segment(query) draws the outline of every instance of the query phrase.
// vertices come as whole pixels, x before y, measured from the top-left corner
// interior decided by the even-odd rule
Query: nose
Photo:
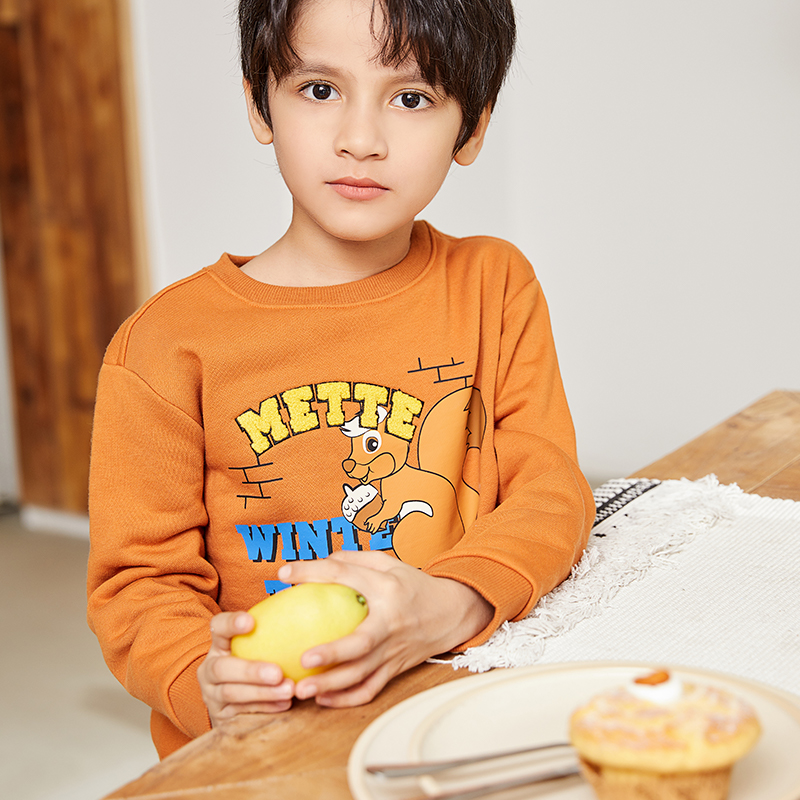
[[[356,462],[351,459],[347,459],[342,462],[342,467],[346,474],[351,475],[354,470],[356,466]]]
[[[337,155],[348,155],[358,160],[371,159],[383,159],[387,153],[387,142],[380,123],[378,110],[362,106],[351,106],[342,109],[342,115],[334,144]]]

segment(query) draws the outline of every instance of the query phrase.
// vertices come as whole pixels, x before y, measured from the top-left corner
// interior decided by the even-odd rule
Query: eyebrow
[[[308,63],[302,62],[288,73],[287,77],[295,77],[300,78],[318,75],[331,75],[336,77],[340,77],[344,74],[341,70],[324,63]],[[428,83],[419,69],[413,69],[405,72],[398,73],[395,77],[398,82],[405,83]]]
[[[324,73],[331,74],[339,74],[339,71],[334,68],[322,63],[308,63],[302,62],[295,67],[291,69],[289,74],[302,77],[314,74]]]

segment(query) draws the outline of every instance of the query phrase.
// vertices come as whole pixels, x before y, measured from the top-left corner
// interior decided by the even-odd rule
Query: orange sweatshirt
[[[569,573],[585,545],[594,514],[593,496],[577,465],[573,429],[560,378],[545,301],[530,265],[512,245],[485,237],[456,239],[416,222],[408,256],[394,268],[361,281],[322,288],[275,287],[252,280],[238,269],[247,260],[224,255],[217,263],[163,290],[125,322],[108,348],[100,376],[94,425],[90,495],[89,620],[113,672],[129,692],[151,706],[154,741],[162,757],[210,728],[195,673],[210,645],[209,620],[217,611],[246,609],[281,587],[276,574],[283,562],[324,557],[336,549],[383,549],[435,576],[454,578],[478,590],[497,610],[492,625],[464,647],[483,642],[502,621],[521,617]]]

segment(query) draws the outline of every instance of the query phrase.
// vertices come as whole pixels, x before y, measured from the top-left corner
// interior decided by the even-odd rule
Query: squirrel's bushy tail
[[[479,389],[467,387],[453,392],[438,401],[426,414],[418,432],[417,451],[419,467],[424,470],[438,474],[447,479],[455,488],[458,499],[459,511],[465,527],[469,527],[477,517],[478,501],[479,454],[486,428],[487,415]],[[463,431],[463,438],[452,435],[453,430]]]

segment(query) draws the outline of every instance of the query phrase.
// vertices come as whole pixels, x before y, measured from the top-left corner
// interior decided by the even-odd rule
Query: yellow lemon
[[[330,668],[330,666],[307,669],[301,666],[300,659],[303,653],[314,646],[332,641],[353,632],[368,614],[366,599],[352,588],[338,584],[304,583],[285,589],[263,600],[248,611],[257,621],[252,632],[232,637],[231,652],[235,657],[276,663],[281,667],[285,676],[295,681]]]

